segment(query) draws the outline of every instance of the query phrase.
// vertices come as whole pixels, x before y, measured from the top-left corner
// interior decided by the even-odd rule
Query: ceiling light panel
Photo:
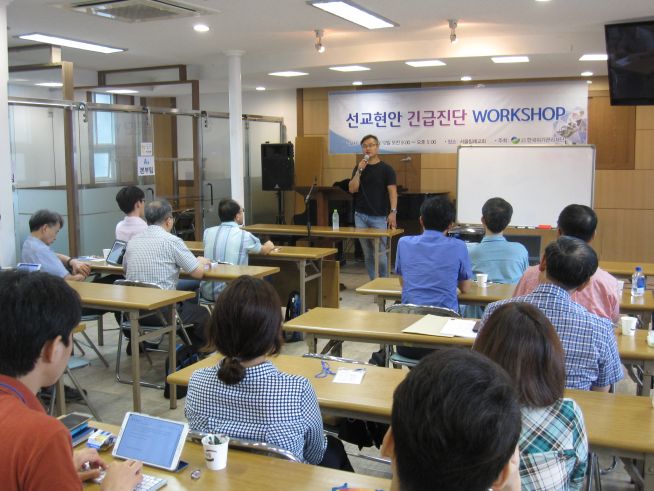
[[[308,73],[296,71],[280,71],[278,72],[272,72],[267,75],[285,77],[292,77],[303,76],[308,75]]]
[[[504,56],[502,57],[491,57],[491,60],[495,63],[525,63],[530,61],[528,56]]]
[[[578,59],[581,61],[607,61],[608,59],[608,55],[606,54],[584,54]]]
[[[314,0],[307,2],[308,4],[339,17],[371,30],[374,29],[396,27],[400,25],[352,2],[343,0]]]
[[[371,69],[370,68],[362,66],[356,65],[350,65],[348,66],[343,66],[329,67],[330,70],[342,72],[349,72],[368,71]]]
[[[125,49],[112,47],[65,38],[41,33],[32,33],[16,36],[21,39],[39,42],[54,45],[67,47],[108,54],[126,51]]]
[[[410,66],[413,67],[417,67],[419,68],[424,67],[443,66],[447,65],[443,61],[435,59],[431,60],[426,60],[410,61],[406,61],[405,64]]]

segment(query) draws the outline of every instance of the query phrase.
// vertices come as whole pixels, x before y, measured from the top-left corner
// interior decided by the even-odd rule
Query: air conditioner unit
[[[145,22],[211,14],[220,12],[216,10],[210,10],[187,3],[171,0],[89,0],[60,6],[69,10],[110,19],[126,22]]]

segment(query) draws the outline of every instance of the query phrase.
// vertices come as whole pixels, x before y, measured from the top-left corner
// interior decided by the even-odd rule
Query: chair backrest
[[[387,308],[385,312],[394,313],[403,313],[425,315],[429,314],[437,316],[459,318],[461,317],[459,313],[447,307],[441,307],[424,305],[404,304],[394,304]]]
[[[194,235],[195,229],[194,225],[195,219],[195,213],[194,209],[186,209],[175,216],[174,224],[172,232],[175,235],[183,239],[192,239]]]
[[[259,442],[251,440],[230,438],[229,442],[229,446],[235,449],[272,457],[295,462],[300,462],[302,461],[289,451],[263,442]],[[188,432],[187,440],[201,444],[202,438],[208,433],[192,430]]]

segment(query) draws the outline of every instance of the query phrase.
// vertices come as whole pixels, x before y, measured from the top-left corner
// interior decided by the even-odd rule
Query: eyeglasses
[[[378,144],[377,143],[374,143],[370,144],[363,144],[360,146],[364,149],[373,148],[378,146]]]
[[[315,378],[325,378],[329,375],[335,375],[335,372],[332,371],[330,367],[328,362],[324,361],[321,361],[322,371],[315,375]]]

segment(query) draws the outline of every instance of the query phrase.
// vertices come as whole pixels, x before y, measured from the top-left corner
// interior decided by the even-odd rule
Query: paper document
[[[334,383],[351,384],[361,384],[366,372],[366,368],[349,369],[343,368],[339,368],[336,373],[333,380]]]
[[[423,317],[402,331],[406,333],[419,334],[438,336],[454,337],[454,334],[444,334],[442,331],[444,327],[451,318],[445,317],[441,317],[429,314]]]
[[[448,335],[460,337],[471,338],[476,338],[477,333],[472,330],[476,324],[476,320],[454,319],[449,319],[441,331],[442,335]]]

